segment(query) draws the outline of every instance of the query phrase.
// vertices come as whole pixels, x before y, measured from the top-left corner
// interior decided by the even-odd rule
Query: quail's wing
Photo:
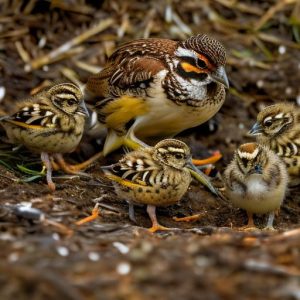
[[[176,42],[170,40],[156,39],[141,39],[125,44],[112,54],[106,66],[101,72],[90,77],[87,82],[86,89],[93,94],[104,98],[111,96],[119,97],[129,90],[131,92],[138,95],[142,93],[149,85],[152,81],[154,76],[160,71],[166,68],[167,62],[165,58],[174,52],[177,44]]]
[[[136,156],[128,155],[126,156],[117,163],[110,166],[101,167],[107,177],[112,180],[124,185],[129,184],[135,184],[145,186],[154,185],[154,177],[162,171],[161,167],[154,162],[150,157],[145,156],[141,154],[142,155],[134,155]]]
[[[55,113],[45,106],[41,105],[37,103],[29,103],[28,105],[23,107],[16,113],[8,117],[3,118],[3,121],[5,121],[24,128],[40,130],[45,129],[49,129],[54,130],[58,129],[58,117]]]

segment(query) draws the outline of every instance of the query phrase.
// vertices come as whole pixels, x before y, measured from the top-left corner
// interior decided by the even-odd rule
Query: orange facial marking
[[[197,57],[205,62],[207,66],[207,69],[211,70],[215,69],[215,66],[212,64],[210,62],[204,55],[197,53]]]
[[[184,63],[181,63],[181,65],[184,71],[187,72],[203,73],[207,73],[205,71],[194,66],[186,62],[182,62]]]

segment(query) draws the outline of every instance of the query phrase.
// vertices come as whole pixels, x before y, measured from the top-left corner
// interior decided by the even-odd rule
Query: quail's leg
[[[48,186],[51,191],[55,191],[56,188],[54,182],[52,180],[52,168],[51,161],[49,157],[48,153],[42,152],[41,155],[41,159],[45,166],[47,171],[46,174],[46,178]]]
[[[54,156],[59,166],[65,173],[70,174],[80,175],[90,177],[89,175],[83,172],[80,172],[80,167],[79,169],[72,167],[75,165],[71,165],[67,163],[66,163],[62,155],[63,154],[55,153]]]
[[[52,168],[52,170],[56,171],[60,170],[60,166],[56,163],[53,157],[50,157],[51,164]]]
[[[177,222],[193,222],[199,220],[202,216],[203,218],[203,214],[194,214],[194,215],[183,217],[173,217],[173,220]]]
[[[215,163],[222,158],[222,156],[220,152],[219,151],[215,151],[212,156],[205,159],[200,160],[198,159],[192,159],[193,164],[197,166],[201,166],[206,165],[213,164]]]
[[[249,212],[247,212],[248,220],[247,226],[250,227],[255,227],[253,216],[253,213]]]
[[[99,216],[99,204],[97,203],[94,207],[92,211],[91,215],[76,222],[75,224],[78,225],[82,225],[86,223],[90,222],[98,218]]]
[[[96,161],[104,158],[103,153],[102,151],[97,153],[87,160],[81,163],[73,165],[69,165],[69,167],[71,170],[76,172],[77,171],[83,170],[87,168],[92,165]]]
[[[129,202],[128,205],[129,203],[129,218],[132,222],[137,223],[136,221],[134,209],[134,204],[133,204]]]
[[[275,230],[273,226],[274,219],[275,215],[275,212],[274,211],[270,213],[268,217],[267,226],[263,229],[268,230]]]
[[[156,207],[152,205],[147,205],[147,212],[152,222],[152,227],[148,229],[149,231],[153,233],[157,231],[162,231],[171,230],[173,229],[169,228],[163,226],[158,223],[156,215]]]
[[[139,139],[135,136],[132,130],[131,130],[123,140],[123,146],[127,147],[133,150],[136,150],[140,148],[146,148],[150,146],[148,145]]]
[[[256,229],[256,227],[254,223],[253,217],[253,213],[247,211],[248,221],[247,225],[243,226],[242,228],[241,226],[241,230],[252,230]]]

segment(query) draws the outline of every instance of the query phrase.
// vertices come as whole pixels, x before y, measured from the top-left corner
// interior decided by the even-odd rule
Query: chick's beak
[[[79,108],[78,112],[82,114],[86,117],[90,117],[88,116],[90,115],[87,107],[86,106],[85,102],[83,101],[81,101],[80,105],[79,103]]]
[[[250,174],[260,174],[260,176],[263,172],[262,166],[261,165],[257,165],[251,170]]]
[[[216,71],[212,73],[211,72],[211,77],[213,81],[223,84],[228,90],[229,86],[229,83],[226,72],[224,66],[219,66]]]
[[[248,133],[248,134],[253,135],[258,135],[262,133],[263,131],[263,129],[261,125],[257,122],[256,122]]]

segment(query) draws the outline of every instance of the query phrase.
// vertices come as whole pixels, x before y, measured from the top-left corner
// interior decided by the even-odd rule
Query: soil
[[[128,204],[118,199],[109,183],[102,177],[99,166],[114,162],[123,154],[119,151],[85,171],[91,177],[67,176],[58,172],[53,176],[58,188],[54,193],[50,193],[43,177],[29,182],[19,181],[25,175],[0,164],[0,299],[131,299],[201,299],[208,300],[231,299],[300,299],[300,187],[290,188],[275,223],[275,231],[263,231],[267,216],[255,216],[258,229],[254,231],[241,230],[247,219],[246,213],[217,198],[194,181],[180,204],[164,208],[158,208],[157,215],[161,224],[176,229],[152,234],[146,229],[151,225],[145,207],[135,207],[136,225],[128,217]],[[300,52],[287,19],[296,9],[296,4],[282,6],[259,34],[270,34],[288,42],[286,46],[259,38],[246,27],[258,22],[275,3],[271,1],[242,1],[247,11],[228,6],[229,1],[202,1],[208,12],[195,1],[186,1],[184,8],[178,1],[163,1],[161,6],[154,2],[114,1],[96,5],[96,1],[78,1],[77,6],[72,6],[73,1],[66,1],[65,6],[59,1],[52,1],[52,7],[31,0],[31,7],[15,0],[10,4],[0,3],[0,25],[4,32],[0,36],[0,86],[5,88],[5,96],[1,105],[6,112],[12,111],[17,99],[21,99],[46,80],[53,81],[64,77],[63,69],[74,70],[81,80],[85,81],[89,73],[78,67],[78,61],[84,61],[92,66],[103,66],[106,54],[122,42],[139,37],[139,33],[148,29],[151,36],[182,38],[175,30],[177,22],[165,24],[164,13],[169,5],[196,34],[200,29],[190,20],[203,17],[201,32],[212,32],[228,49],[228,63],[226,68],[231,86],[225,103],[220,112],[206,124],[182,133],[178,137],[189,144],[195,157],[203,158],[215,150],[221,151],[223,158],[215,166],[213,183],[221,187],[220,174],[231,159],[236,146],[252,139],[246,136],[261,106],[281,100],[294,101],[299,100],[299,66]],[[91,19],[100,20],[112,16],[118,24],[83,43],[81,52],[27,73],[16,47],[18,40],[30,55],[29,61],[48,53],[91,26]],[[88,140],[89,147],[83,147],[68,159],[79,161],[100,147],[96,142]],[[94,221],[79,227],[74,223],[89,214],[97,201],[100,206],[100,216]],[[175,222],[172,217],[183,217],[199,213],[201,218],[191,223]],[[219,23],[208,14],[213,12],[232,23]],[[131,23],[122,36],[117,30],[128,19]],[[42,37],[47,37],[47,47],[36,46]],[[28,153],[29,158],[39,161],[35,155]],[[271,56],[266,58],[265,46]]]

